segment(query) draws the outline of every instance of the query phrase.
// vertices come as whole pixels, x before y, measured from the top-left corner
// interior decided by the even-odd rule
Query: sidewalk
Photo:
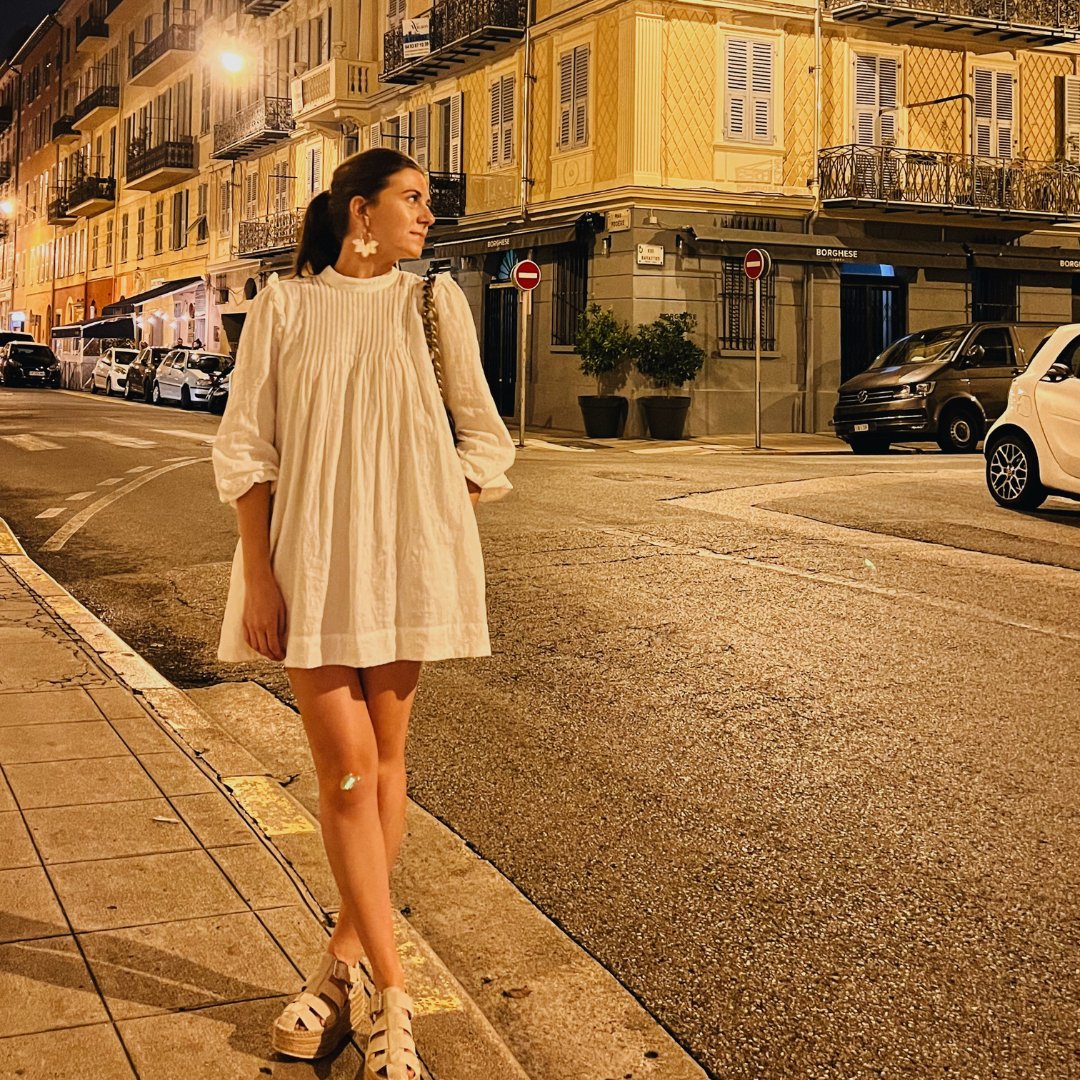
[[[36,566],[0,520],[0,1001],[0,1078],[79,1080],[231,1080],[266,1076],[359,1078],[363,1056],[354,1044],[317,1064],[277,1058],[269,1048],[272,1020],[327,944],[329,919],[270,837],[288,837],[311,852],[321,848],[316,824],[244,750]],[[524,1073],[454,980],[400,917],[397,932],[418,1014],[415,1026],[428,1080],[469,1080],[487,1075],[523,1079]]]
[[[612,450],[645,455],[718,453],[723,454],[815,455],[824,454],[850,454],[851,450],[845,442],[832,434],[776,433],[763,434],[761,447],[756,449],[754,434],[711,435],[674,441],[657,440],[643,437],[630,437],[615,439],[592,439],[577,433],[547,429],[526,429],[526,448],[564,450]],[[511,435],[517,441],[517,428],[511,425]]]

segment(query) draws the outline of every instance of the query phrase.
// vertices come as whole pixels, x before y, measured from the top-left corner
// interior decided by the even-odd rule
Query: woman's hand
[[[476,509],[480,498],[481,487],[467,477],[466,481],[469,494],[474,510]]]
[[[268,567],[246,579],[242,619],[244,639],[251,648],[267,658],[279,661],[285,658],[286,628],[286,609],[284,599],[271,569]]]

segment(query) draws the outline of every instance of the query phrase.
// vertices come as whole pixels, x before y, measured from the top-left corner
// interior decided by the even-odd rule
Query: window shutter
[[[1013,146],[1014,113],[1014,78],[1011,71],[999,71],[995,73],[996,93],[996,125],[996,153],[999,158],[1011,159]]]
[[[749,44],[746,40],[729,39],[726,52],[726,91],[727,99],[726,118],[727,136],[733,139],[744,139],[746,135],[749,89]]]
[[[463,94],[459,92],[451,95],[449,102],[449,173],[462,173],[462,128]]]
[[[585,146],[588,140],[588,131],[587,127],[590,51],[589,46],[584,45],[574,48],[574,108],[573,119],[574,131],[573,140],[575,146]]]
[[[489,137],[490,151],[489,162],[497,165],[500,159],[501,141],[501,129],[502,107],[501,95],[502,89],[502,78],[495,78],[490,87],[490,128]]]
[[[411,132],[411,112],[406,110],[397,117],[398,123],[398,139],[396,145],[398,149],[404,153],[411,155],[412,151]]]
[[[1063,160],[1080,164],[1080,75],[1067,75],[1062,77],[1059,94],[1059,157]]]
[[[381,146],[381,126],[379,122],[369,125],[369,148],[377,148]]]
[[[515,76],[504,76],[502,80],[502,114],[501,118],[502,136],[502,164],[513,162],[515,94]]]
[[[258,173],[249,173],[245,178],[245,203],[244,214],[245,220],[253,220],[257,217],[258,205]]]
[[[308,161],[309,169],[308,181],[309,179],[308,193],[309,199],[322,190],[322,150],[321,146],[310,148]]]
[[[774,50],[772,43],[764,41],[753,41],[751,45],[751,57],[752,61],[751,74],[752,132],[754,141],[768,143],[773,141],[772,128]]]
[[[571,118],[573,99],[573,52],[568,52],[560,55],[559,92],[559,101],[560,109],[558,147],[566,147],[570,145],[571,129]]]
[[[897,60],[891,57],[879,56],[878,61],[878,138],[881,145],[892,146],[896,145],[899,69]]]
[[[413,147],[415,160],[425,172],[429,167],[429,147],[430,107],[425,105],[414,110],[413,121],[414,140]]]
[[[993,117],[993,72],[987,69],[978,69],[974,70],[975,123],[974,137],[974,151],[977,156],[991,156],[993,143],[992,135]]]
[[[854,140],[857,145],[871,146],[875,144],[878,101],[878,78],[877,57],[873,55],[857,54],[855,58],[855,79]]]

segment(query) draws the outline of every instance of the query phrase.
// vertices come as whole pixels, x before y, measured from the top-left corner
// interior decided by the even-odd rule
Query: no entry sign
[[[525,291],[531,291],[539,285],[541,278],[541,273],[539,265],[533,261],[526,259],[515,264],[511,273],[511,279],[518,288]]]
[[[767,252],[758,248],[752,248],[744,255],[743,268],[746,277],[752,281],[756,281],[767,274],[771,268],[771,258]]]

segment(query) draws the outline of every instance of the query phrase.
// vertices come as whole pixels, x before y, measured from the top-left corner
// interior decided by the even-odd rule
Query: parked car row
[[[142,400],[152,404],[178,403],[184,408],[210,404],[211,391],[216,391],[215,406],[222,395],[221,386],[234,362],[230,356],[198,349],[145,346],[140,350],[113,348],[104,353],[94,367],[91,383],[91,393],[122,394],[130,400]],[[224,411],[224,403],[220,402],[220,411]]]

